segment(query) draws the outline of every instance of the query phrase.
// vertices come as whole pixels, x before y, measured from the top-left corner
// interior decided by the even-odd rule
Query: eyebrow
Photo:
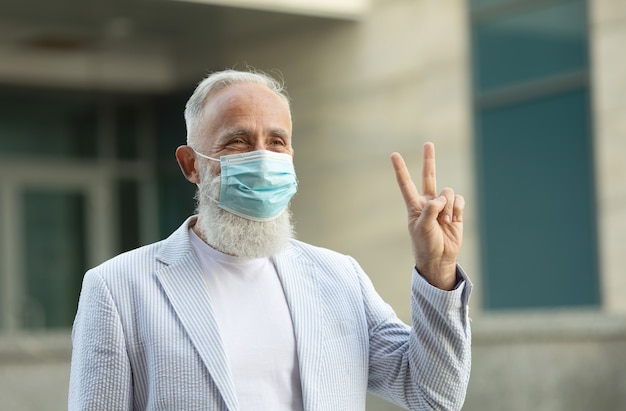
[[[220,135],[218,140],[220,141],[227,140],[233,137],[242,136],[247,136],[251,134],[250,131],[244,128],[239,128],[230,130]],[[284,138],[290,137],[288,131],[282,128],[273,128],[266,130],[267,134]]]
[[[224,142],[228,140],[233,137],[240,136],[246,136],[250,134],[247,130],[243,129],[232,129],[234,130],[229,130],[223,133],[219,134],[216,140],[217,143]]]
[[[269,130],[269,134],[286,138],[289,137],[289,132],[288,134],[287,130],[280,128],[274,128]]]

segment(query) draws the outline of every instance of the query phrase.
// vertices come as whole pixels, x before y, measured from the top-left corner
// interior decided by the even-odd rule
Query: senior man
[[[467,308],[471,284],[456,262],[462,239],[464,199],[448,188],[436,193],[434,145],[425,144],[421,195],[413,183],[401,155],[393,153],[391,159],[408,212],[409,228],[416,260],[411,283],[412,327],[402,323],[378,294],[362,269],[353,258],[295,240],[288,205],[298,186],[293,166],[291,107],[280,82],[262,73],[229,70],[208,75],[198,86],[186,105],[187,144],[176,149],[176,158],[186,179],[197,185],[197,215],[190,217],[167,239],[115,257],[86,273],[74,326],[69,403],[70,410],[196,410],[339,411],[364,410],[367,390],[409,410],[458,410],[463,404],[470,373],[470,329]]]

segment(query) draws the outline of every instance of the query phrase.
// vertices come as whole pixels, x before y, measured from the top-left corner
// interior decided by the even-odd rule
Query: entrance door
[[[1,168],[12,172],[2,174],[0,199],[1,257],[0,269],[2,329],[9,331],[21,329],[66,328],[71,326],[75,312],[83,275],[86,270],[107,258],[113,253],[113,234],[111,230],[113,218],[111,203],[112,191],[96,167],[76,165],[27,164],[23,163]]]

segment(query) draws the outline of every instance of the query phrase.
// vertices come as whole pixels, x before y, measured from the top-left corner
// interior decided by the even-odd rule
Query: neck
[[[199,222],[200,218],[199,216],[197,220],[196,220],[191,228],[198,237],[209,246],[219,252],[223,254],[235,257],[239,257],[237,255],[223,251],[214,245],[208,242],[205,236],[204,236],[199,228]]]

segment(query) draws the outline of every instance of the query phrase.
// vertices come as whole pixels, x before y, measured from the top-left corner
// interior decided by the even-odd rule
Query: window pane
[[[119,251],[122,252],[137,248],[140,244],[140,239],[139,226],[140,222],[139,209],[139,183],[135,180],[122,180],[118,182],[118,197],[119,227],[118,231],[119,235]]]
[[[5,322],[5,318],[7,314],[7,310],[5,306],[6,302],[5,298],[6,288],[6,276],[9,274],[5,272],[5,264],[6,260],[5,251],[4,227],[3,225],[4,221],[3,216],[3,194],[1,189],[0,192],[0,286],[0,332],[8,325]]]
[[[473,28],[474,68],[474,84],[478,92],[491,90],[504,86],[572,71],[587,69],[587,20],[585,2],[581,0],[574,0],[553,4],[539,8],[535,8],[497,19],[477,22]]]
[[[485,279],[485,307],[490,308],[511,308],[595,305],[599,303],[593,176],[589,115],[589,93],[585,88],[535,100],[480,112],[478,116],[478,132],[483,200],[482,214]]]
[[[156,113],[155,118],[156,126],[155,124],[158,144],[157,150],[159,159],[164,161],[167,165],[172,164],[173,167],[178,168],[174,154],[177,147],[186,143],[186,127],[183,113],[187,99],[193,90],[177,95],[170,95],[158,98],[155,102]]]
[[[24,328],[57,327],[70,327],[75,314],[82,277],[86,269],[85,196],[79,192],[28,189],[23,193],[24,228],[25,242],[24,246],[25,290],[22,305],[22,324]]]
[[[196,188],[194,184],[187,181],[182,174],[175,158],[175,151],[177,147],[186,143],[186,128],[183,113],[186,102],[193,90],[186,90],[178,94],[161,97],[155,101],[156,113],[156,129],[158,144],[158,179],[159,201],[159,235],[164,238],[181,225],[185,218],[193,214],[195,207],[194,197]]]
[[[139,138],[139,133],[140,115],[138,106],[134,104],[127,104],[121,103],[116,106],[116,136],[118,157],[124,159],[136,159],[138,155],[139,146],[138,142]]]
[[[159,202],[160,236],[164,238],[170,235],[172,231],[179,227],[185,219],[194,213],[195,207],[195,202],[194,198],[196,190],[196,186],[185,179],[180,171],[175,171],[167,174],[163,173],[159,175]]]
[[[96,157],[96,145],[97,109],[96,104],[92,100],[78,96],[68,96],[57,94],[37,94],[25,91],[0,90],[0,156],[15,155],[41,155],[67,158]]]

